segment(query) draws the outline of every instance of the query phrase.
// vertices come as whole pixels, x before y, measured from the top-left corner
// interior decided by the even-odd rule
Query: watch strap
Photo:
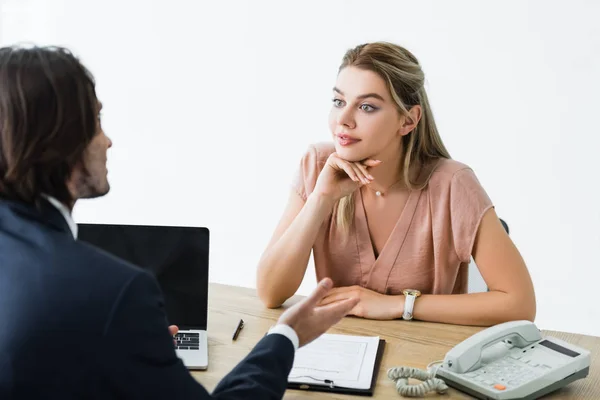
[[[413,293],[408,295],[404,295],[405,299],[404,311],[402,317],[405,320],[411,320],[413,317],[413,310],[416,297]]]

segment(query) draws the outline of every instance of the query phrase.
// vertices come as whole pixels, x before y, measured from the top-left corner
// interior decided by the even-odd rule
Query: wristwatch
[[[413,309],[415,301],[417,297],[421,296],[421,291],[414,289],[404,289],[403,292],[405,299],[404,311],[402,317],[405,320],[411,320],[413,317]]]

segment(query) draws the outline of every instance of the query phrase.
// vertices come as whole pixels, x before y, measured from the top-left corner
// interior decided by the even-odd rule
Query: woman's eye
[[[372,106],[367,104],[364,104],[360,106],[361,110],[367,112],[371,112],[376,110],[377,109]]]
[[[339,108],[343,106],[343,101],[339,99],[333,99],[334,106]]]

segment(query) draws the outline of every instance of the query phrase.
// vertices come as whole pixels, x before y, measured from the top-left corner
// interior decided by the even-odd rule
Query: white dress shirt
[[[42,195],[60,212],[67,223],[71,231],[74,238],[77,239],[78,231],[78,226],[74,221],[72,217],[71,212],[65,205],[55,198],[47,195]]]
[[[288,338],[292,343],[295,351],[299,349],[299,339],[297,333],[289,326],[285,324],[277,324],[268,331],[268,334],[279,334],[284,336]]]

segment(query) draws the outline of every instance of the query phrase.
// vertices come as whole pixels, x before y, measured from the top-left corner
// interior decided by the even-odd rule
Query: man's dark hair
[[[98,104],[93,76],[68,49],[56,47],[35,47],[29,48],[13,46],[0,48],[0,198],[38,204],[42,194],[51,195],[63,203],[70,204],[73,200],[66,183],[74,167],[82,158],[85,150],[96,134],[98,117]]]

